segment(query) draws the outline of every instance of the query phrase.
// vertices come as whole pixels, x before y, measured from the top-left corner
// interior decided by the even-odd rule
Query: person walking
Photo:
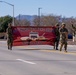
[[[66,24],[64,23],[62,23],[60,31],[60,51],[62,51],[63,44],[64,46],[65,52],[67,52],[67,46],[68,34],[68,29],[66,28]]]
[[[12,50],[13,39],[12,30],[12,26],[10,22],[8,25],[7,31],[6,29],[7,37],[7,45],[9,50]]]
[[[58,22],[55,26],[55,33],[56,37],[54,47],[55,50],[58,50],[59,43],[60,37],[59,26]]]
[[[73,34],[73,42],[75,42],[76,41],[75,36],[76,38],[76,28],[72,23],[71,26],[72,24]]]

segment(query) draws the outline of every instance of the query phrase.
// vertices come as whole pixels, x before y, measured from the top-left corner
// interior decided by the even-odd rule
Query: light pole
[[[40,9],[41,9],[43,8],[38,8],[38,17],[39,19],[38,26],[40,26]]]
[[[13,27],[14,25],[14,5],[4,1],[0,1],[1,2],[5,3],[13,7]]]

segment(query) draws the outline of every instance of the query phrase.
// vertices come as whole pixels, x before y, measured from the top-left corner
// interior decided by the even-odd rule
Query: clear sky
[[[41,15],[50,15],[48,14],[61,15],[67,17],[73,17],[71,16],[76,17],[76,0],[3,0],[4,1],[10,3],[14,5],[14,13],[15,17],[20,14],[25,15],[38,15],[38,8],[43,8],[41,9],[40,10]],[[13,13],[13,7],[5,3],[4,2],[0,2],[0,17],[3,16],[7,15],[11,15],[12,17]],[[1,0],[0,0],[1,1],[3,1]]]

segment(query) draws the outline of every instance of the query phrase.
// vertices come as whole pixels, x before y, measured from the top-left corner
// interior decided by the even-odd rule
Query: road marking
[[[76,52],[72,52],[68,51],[68,52],[61,51],[57,50],[59,51],[53,50],[40,50],[46,52],[51,52],[58,53],[67,54],[76,55]]]
[[[30,64],[36,64],[36,63],[28,61],[21,59],[15,59],[22,62],[24,62]]]

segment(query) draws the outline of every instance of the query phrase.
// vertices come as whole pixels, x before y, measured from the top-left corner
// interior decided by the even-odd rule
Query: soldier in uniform
[[[66,25],[67,24],[63,23],[62,24],[60,31],[60,51],[62,51],[63,44],[64,46],[65,52],[67,52],[67,45],[68,35],[68,31],[66,27],[65,29]]]
[[[6,29],[7,37],[7,43],[8,49],[12,50],[13,37],[12,32],[12,26],[10,22],[8,25],[7,31]]]
[[[58,50],[58,48],[60,37],[59,26],[58,22],[55,26],[56,30],[55,28],[55,33],[56,37],[55,42],[54,49]]]
[[[75,41],[76,31],[76,26],[75,28],[73,24],[72,23],[73,33],[73,43]]]

